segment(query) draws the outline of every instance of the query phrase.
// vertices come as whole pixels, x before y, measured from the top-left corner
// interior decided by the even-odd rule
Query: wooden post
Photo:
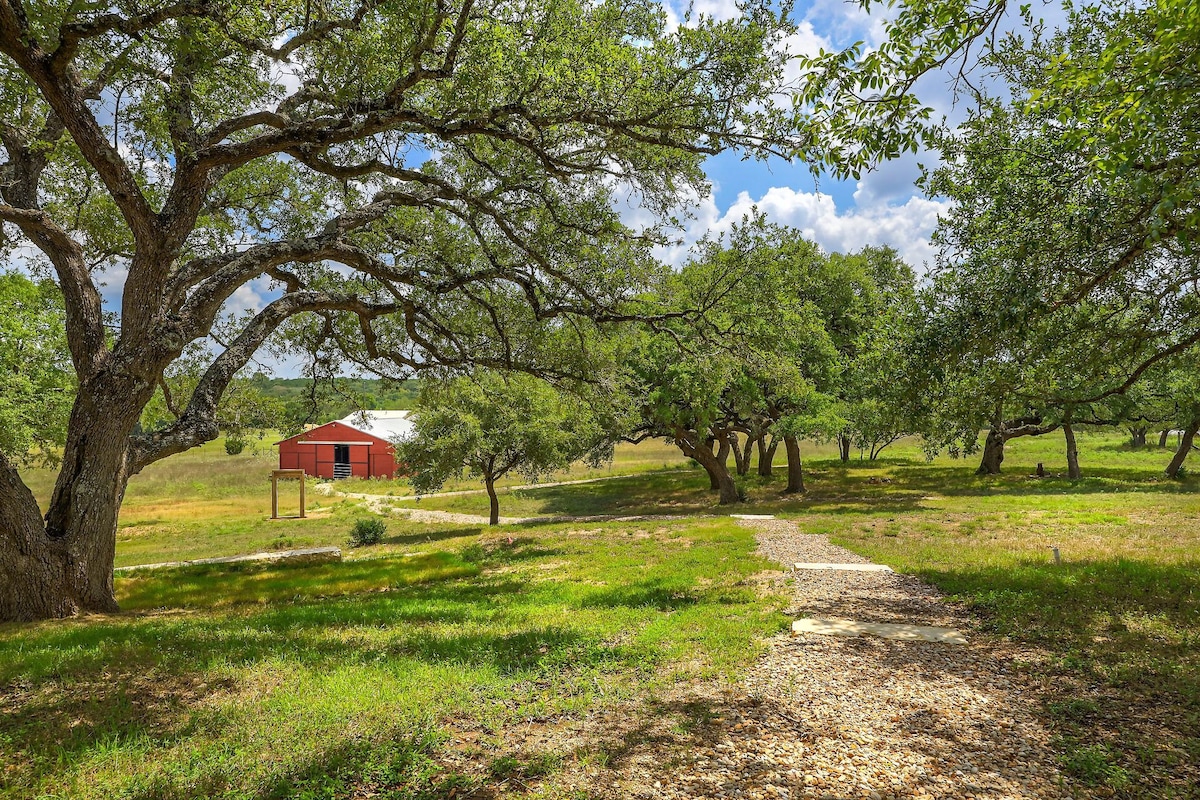
[[[302,519],[306,518],[306,472],[302,469],[281,469],[272,471],[271,477],[272,491],[272,520],[279,519],[278,510],[278,479],[295,479],[300,481],[300,509],[298,517]]]

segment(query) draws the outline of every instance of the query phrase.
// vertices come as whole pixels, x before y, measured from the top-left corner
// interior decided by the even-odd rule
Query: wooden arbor
[[[299,518],[303,519],[306,515],[305,510],[306,506],[305,493],[306,481],[305,483],[306,474],[303,469],[278,469],[271,472],[272,511],[271,519],[280,519],[278,512],[278,483],[280,479],[290,479],[299,480],[300,486],[300,505]]]

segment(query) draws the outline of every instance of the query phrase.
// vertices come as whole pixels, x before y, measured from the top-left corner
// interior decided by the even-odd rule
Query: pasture
[[[1081,792],[1128,797],[1190,796],[1200,757],[1200,497],[1194,477],[1172,482],[1159,476],[1170,453],[1152,446],[1133,450],[1114,433],[1088,433],[1080,441],[1084,479],[1066,480],[1061,436],[1014,440],[999,478],[975,478],[975,460],[924,459],[914,443],[899,442],[878,461],[837,461],[832,446],[806,444],[806,495],[784,496],[782,476],[741,478],[750,502],[736,508],[717,508],[705,476],[659,442],[621,448],[611,468],[565,476],[630,475],[595,483],[504,492],[502,514],[526,516],[656,515],[654,519],[481,527],[391,520],[383,544],[349,551],[341,564],[306,567],[230,566],[122,573],[116,583],[121,615],[0,627],[0,792],[10,797],[463,797],[504,787],[536,797],[586,796],[587,777],[617,756],[600,745],[531,746],[516,733],[582,724],[619,708],[639,714],[683,683],[733,680],[790,621],[750,532],[725,517],[728,512],[776,513],[876,561],[925,577],[980,619],[984,634],[1021,648],[1020,668],[1043,688],[1034,702],[1054,733],[1063,769]],[[118,565],[344,543],[353,521],[370,513],[359,500],[310,494],[309,519],[269,522],[269,449],[230,458],[217,443],[154,465],[130,484],[117,546]],[[397,501],[425,509],[485,513],[484,494]],[[388,486],[349,482],[356,491],[408,495],[400,480]],[[34,473],[28,479],[44,498],[49,480]]]

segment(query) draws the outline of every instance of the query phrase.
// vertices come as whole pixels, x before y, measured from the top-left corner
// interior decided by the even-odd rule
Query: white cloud
[[[840,47],[844,47],[861,40],[869,50],[878,47],[885,39],[885,22],[894,11],[881,3],[874,4],[869,12],[856,2],[848,2],[844,0],[813,0],[803,18]]]
[[[676,266],[686,260],[690,247],[708,232],[715,234],[726,231],[757,208],[771,222],[797,228],[827,251],[845,252],[857,250],[867,245],[889,245],[895,248],[906,261],[921,271],[924,264],[934,262],[934,250],[928,239],[936,226],[939,214],[948,208],[948,202],[913,196],[902,203],[881,202],[840,212],[832,196],[823,193],[798,191],[789,187],[772,187],[757,199],[744,192],[739,193],[733,203],[722,212],[712,197],[704,199],[693,209],[694,220],[686,226],[681,244],[660,250],[659,257]]]

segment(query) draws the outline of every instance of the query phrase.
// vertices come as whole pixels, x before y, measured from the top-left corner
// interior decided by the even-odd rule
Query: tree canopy
[[[938,378],[940,401],[929,424],[934,444],[958,437],[965,449],[973,448],[980,426],[992,428],[980,471],[998,471],[1004,439],[1063,428],[1068,440],[1069,474],[1077,478],[1072,422],[1116,423],[1130,406],[1115,399],[1132,391],[1147,373],[1195,349],[1200,340],[1200,296],[1194,288],[1197,275],[1195,173],[1194,93],[1180,88],[1195,77],[1196,44],[1178,38],[1194,22],[1194,10],[1166,20],[1167,6],[1135,7],[1116,4],[1071,12],[1066,29],[1026,40],[1007,36],[989,50],[984,63],[1004,85],[999,97],[978,96],[978,107],[958,130],[937,137],[945,162],[926,177],[926,190],[954,201],[934,235],[941,254],[928,304],[927,348],[945,368]]]
[[[414,433],[396,442],[396,456],[419,495],[436,491],[449,479],[464,475],[483,480],[490,499],[490,525],[499,522],[499,501],[494,484],[509,473],[518,473],[533,481],[582,459],[596,465],[612,456],[613,439],[578,395],[558,390],[543,380],[521,373],[504,375],[490,371],[425,384],[413,413]]]

